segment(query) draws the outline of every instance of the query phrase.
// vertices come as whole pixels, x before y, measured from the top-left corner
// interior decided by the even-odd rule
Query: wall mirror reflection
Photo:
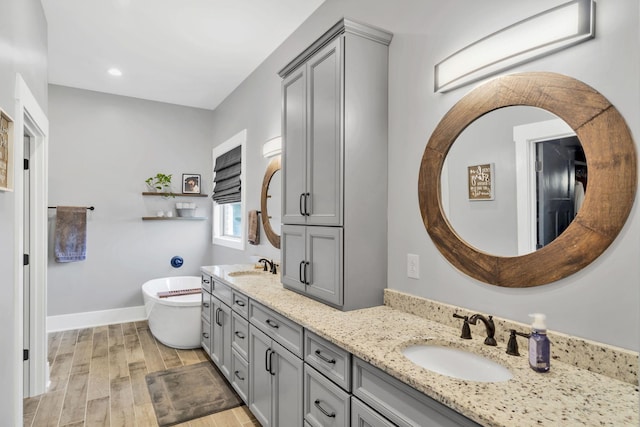
[[[457,234],[469,244],[485,252],[501,256],[512,256],[530,253],[547,245],[564,232],[577,214],[584,199],[588,175],[585,155],[579,140],[569,125],[554,114],[539,108],[527,106],[511,106],[492,111],[473,122],[458,136],[447,155],[442,169],[441,182],[442,206],[446,217]],[[468,169],[481,164],[492,164],[492,173],[490,177],[493,196],[489,199],[468,197],[471,185]]]
[[[276,248],[280,248],[281,210],[282,190],[281,175],[281,157],[277,156],[271,160],[267,168],[263,181],[261,195],[261,215],[263,227],[268,240]]]

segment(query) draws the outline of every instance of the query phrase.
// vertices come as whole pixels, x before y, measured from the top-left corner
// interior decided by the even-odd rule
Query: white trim
[[[64,315],[48,316],[47,319],[48,333],[69,330],[107,325],[112,324],[123,323],[146,320],[147,318],[144,305],[132,307],[98,311],[68,314]]]
[[[220,207],[217,203],[213,202],[212,217],[212,244],[218,245],[244,251],[247,238],[246,221],[246,168],[247,164],[246,151],[247,130],[244,129],[224,142],[212,149],[212,165],[215,165],[216,158],[238,146],[241,146],[241,224],[240,226],[241,234],[239,239],[230,238],[225,236],[221,236],[220,215]]]
[[[30,179],[34,190],[31,195],[30,256],[31,271],[30,348],[30,395],[44,394],[48,379],[46,318],[47,238],[47,211],[48,141],[49,123],[46,115],[21,75],[17,73],[15,81],[14,171],[23,171],[24,145],[23,138],[26,127],[33,135],[33,143],[31,147],[31,157],[32,171]],[[23,270],[21,260],[24,252],[23,231],[24,182],[22,173],[16,173],[14,181],[15,224],[14,247],[15,252],[14,283],[14,321],[15,325],[14,358],[14,395],[16,399],[14,406],[14,425],[22,425],[23,369],[23,310],[24,306],[23,279]]]
[[[560,119],[555,119],[513,127],[513,137],[515,144],[516,163],[517,227],[518,255],[522,255],[536,251],[536,193],[535,146],[536,142],[566,137],[575,135],[575,133],[567,123]]]

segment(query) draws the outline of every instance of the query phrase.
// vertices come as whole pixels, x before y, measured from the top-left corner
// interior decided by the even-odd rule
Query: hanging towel
[[[255,245],[259,245],[260,230],[259,225],[258,210],[251,210],[248,214],[248,240],[249,244]]]
[[[81,261],[86,259],[87,210],[86,207],[72,207],[58,206],[56,210],[56,218],[54,238],[54,247],[55,261],[61,263],[68,262]]]

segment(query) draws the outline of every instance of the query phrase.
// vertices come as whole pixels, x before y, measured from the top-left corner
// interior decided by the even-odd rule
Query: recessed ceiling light
[[[117,77],[122,76],[122,72],[120,69],[116,68],[110,68],[108,71],[109,74]]]

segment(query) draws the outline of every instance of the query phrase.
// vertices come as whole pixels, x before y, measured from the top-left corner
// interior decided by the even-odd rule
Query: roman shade
[[[233,149],[217,157],[214,166],[214,188],[212,197],[215,202],[219,204],[237,203],[241,201],[241,146],[238,146]]]

